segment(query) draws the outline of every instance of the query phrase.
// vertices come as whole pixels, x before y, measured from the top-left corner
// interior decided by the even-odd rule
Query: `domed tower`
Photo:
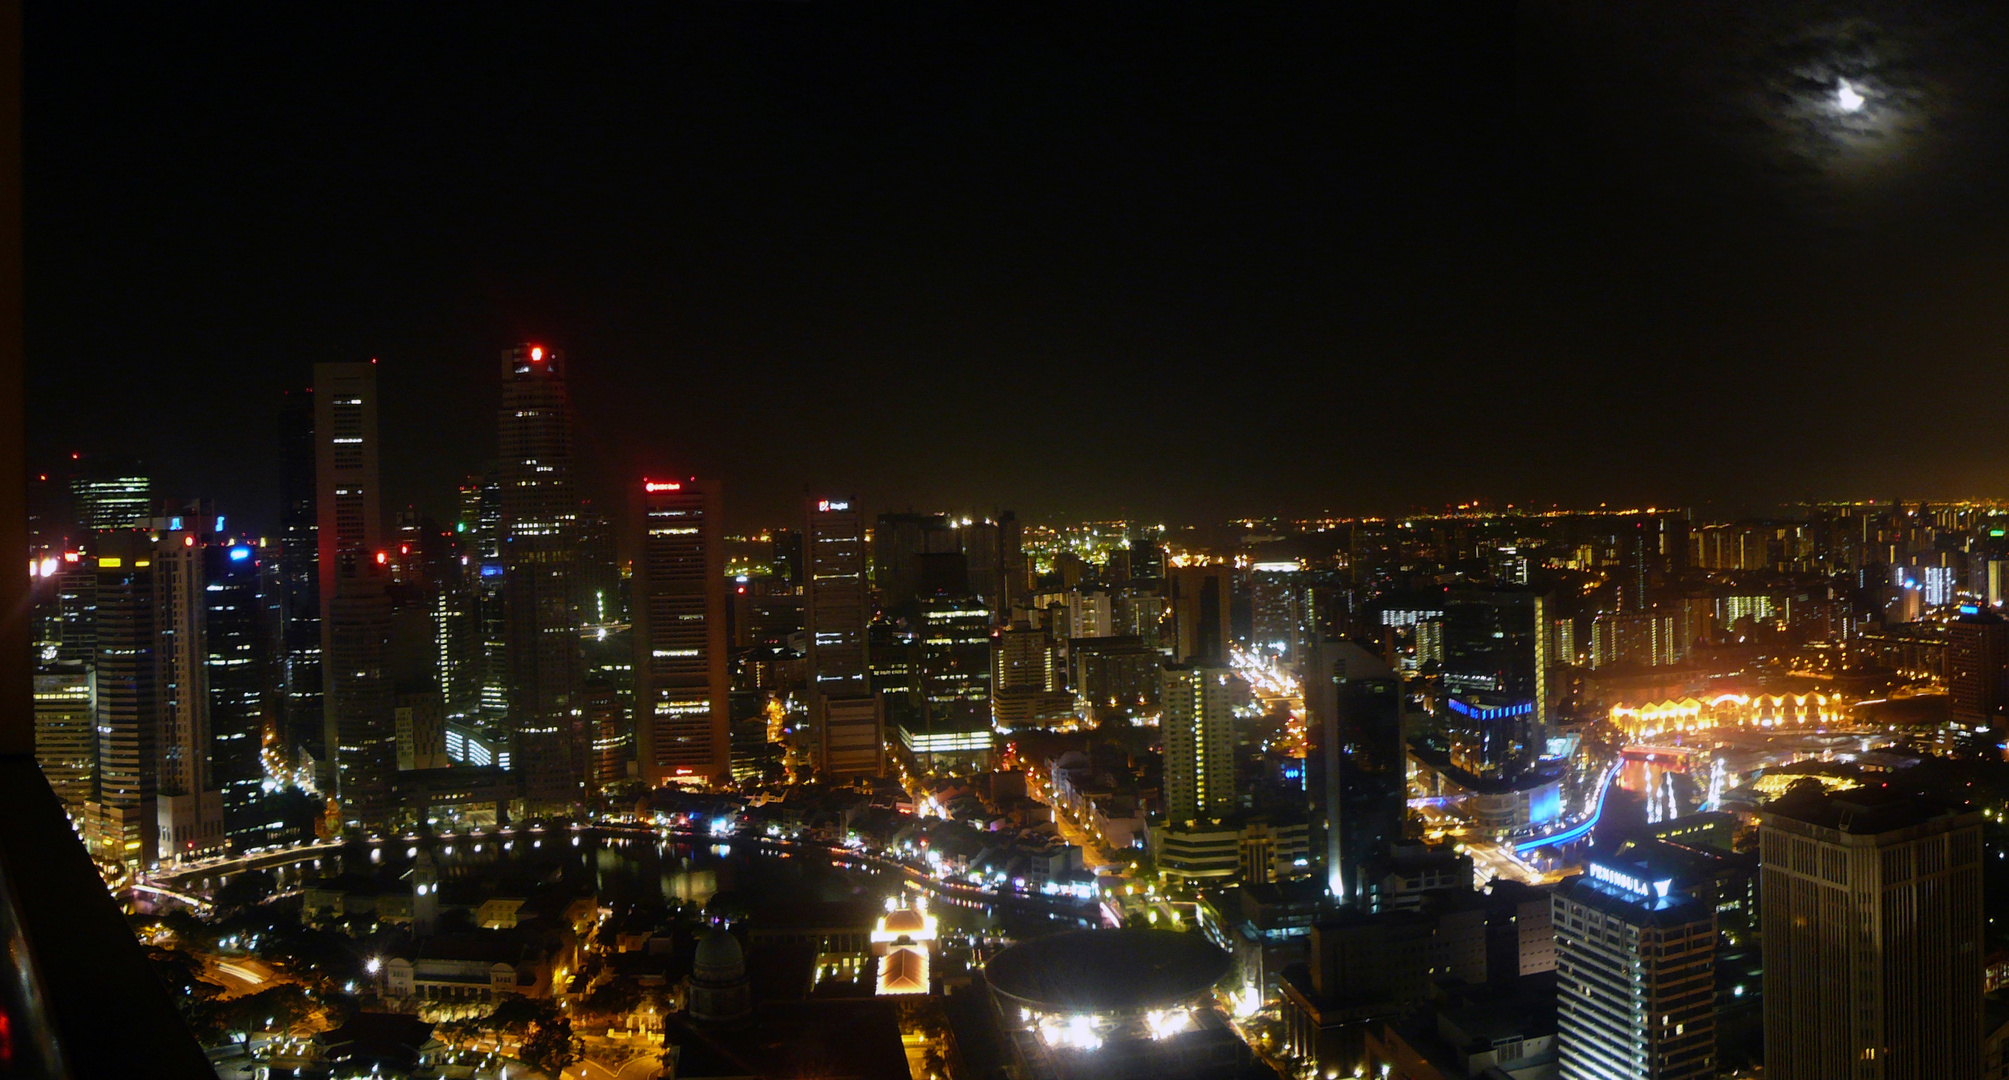
[[[417,857],[411,872],[412,888],[412,924],[414,936],[421,938],[429,937],[436,931],[438,923],[438,874],[429,851],[422,850]]]
[[[751,996],[742,947],[734,936],[725,928],[715,926],[706,932],[697,945],[692,973],[687,982],[687,1009],[692,1019],[707,1023],[723,1023],[743,1018],[751,1012]]]

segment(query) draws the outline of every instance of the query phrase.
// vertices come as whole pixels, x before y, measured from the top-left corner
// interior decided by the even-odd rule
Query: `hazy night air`
[[[2003,12],[1997,4],[1855,5],[1808,22],[1797,5],[1587,5],[1533,0],[1362,16],[1334,7],[1105,9],[1044,23],[970,9],[861,13],[826,4],[740,4],[621,14],[520,10],[470,22],[432,10],[326,23],[289,10],[97,17],[89,6],[34,7],[28,140],[35,449],[46,457],[83,446],[149,457],[171,487],[269,502],[270,401],[313,360],[382,359],[392,499],[442,512],[456,477],[486,460],[487,357],[513,341],[546,339],[573,356],[584,466],[596,491],[647,467],[713,472],[732,484],[735,523],[788,521],[803,484],[855,484],[866,501],[1203,519],[1237,512],[1400,509],[1480,496],[1537,505],[1999,493],[2004,452],[1950,424],[1909,431],[1903,467],[1861,441],[1835,438],[1827,416],[1888,411],[1890,378],[1928,360],[1944,375],[1904,388],[1907,411],[1956,413],[1989,380],[2009,327],[1985,291],[2003,279]],[[998,437],[1020,418],[1085,413],[1034,438]],[[228,430],[232,454],[181,434]]]

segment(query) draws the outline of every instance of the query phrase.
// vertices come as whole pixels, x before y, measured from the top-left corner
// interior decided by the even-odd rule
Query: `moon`
[[[1861,110],[1866,101],[1865,97],[1853,87],[1847,79],[1840,79],[1838,84],[1835,96],[1837,108],[1846,113],[1853,113]]]

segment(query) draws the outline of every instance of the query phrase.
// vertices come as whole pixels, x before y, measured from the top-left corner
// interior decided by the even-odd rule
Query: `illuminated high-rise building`
[[[274,817],[265,811],[263,760],[268,710],[269,633],[266,623],[260,548],[242,543],[211,543],[202,549],[204,562],[203,610],[213,777],[222,799],[222,817],[226,835],[233,847],[259,846],[281,840]]]
[[[1172,663],[1226,665],[1231,639],[1232,567],[1225,564],[1176,567],[1168,575],[1170,608],[1172,621]]]
[[[641,779],[647,784],[725,784],[731,777],[724,552],[720,529],[721,501],[717,485],[692,479],[677,481],[644,481],[638,500],[639,517],[632,583],[636,744]]]
[[[60,661],[39,667],[34,677],[35,755],[38,765],[75,825],[83,826],[87,804],[92,801],[95,772],[94,675],[84,662]]]
[[[1274,653],[1286,664],[1294,664],[1307,637],[1308,582],[1297,562],[1265,562],[1254,564],[1250,572],[1253,646]]]
[[[342,554],[337,590],[324,598],[324,663],[327,674],[324,710],[328,721],[324,737],[330,757],[331,790],[339,796],[343,821],[352,826],[371,826],[386,822],[392,810],[390,784],[396,768],[395,682],[391,669],[391,645],[394,613],[387,569],[375,555]]]
[[[1322,641],[1306,645],[1301,670],[1306,732],[1305,785],[1313,851],[1326,876],[1328,895],[1343,903],[1359,898],[1366,888],[1365,867],[1400,841],[1406,809],[1406,749],[1403,736],[1403,690],[1400,676],[1381,659],[1352,642]]]
[[[96,566],[95,653],[97,774],[85,834],[98,860],[139,870],[157,859],[158,730],[157,635],[152,536],[136,529],[99,533],[94,539]]]
[[[212,768],[213,734],[209,679],[207,547],[214,536],[203,513],[165,518],[153,554],[157,640],[156,649],[158,857],[166,863],[214,854],[224,847],[223,800]]]
[[[389,813],[389,775],[394,766],[393,691],[388,655],[391,614],[382,530],[376,370],[373,363],[322,363],[315,366],[314,419],[317,586],[321,610],[323,751],[320,768],[325,790],[341,799],[343,821],[360,827],[381,823]]]
[[[524,343],[504,352],[501,358],[502,399],[499,414],[499,543],[506,608],[506,655],[510,740],[515,768],[522,780],[525,797],[534,807],[567,807],[580,801],[591,747],[578,694],[584,671],[578,633],[583,620],[577,607],[581,505],[575,482],[573,428],[563,353]]]
[[[2000,726],[2005,710],[2009,710],[2009,619],[1977,607],[1963,607],[1959,616],[1947,624],[1947,679],[1954,720],[1972,730],[1983,731]]]
[[[1181,823],[1226,816],[1237,807],[1230,681],[1233,672],[1223,665],[1167,665],[1162,673],[1161,706],[1166,814],[1171,823]]]
[[[1548,596],[1532,590],[1497,589],[1456,591],[1445,598],[1437,647],[1441,650],[1441,679],[1446,698],[1446,721],[1452,764],[1476,776],[1514,778],[1531,768],[1546,751],[1551,703],[1549,699],[1550,635]]]
[[[884,705],[870,683],[868,628],[872,614],[866,570],[866,544],[863,513],[848,499],[811,498],[805,501],[805,527],[803,535],[804,592],[803,605],[815,764],[826,779],[882,774],[884,765]]]
[[[1881,786],[1823,795],[1816,790],[1790,791],[1760,812],[1761,906],[1764,988],[1765,1076],[1774,1080],[1828,1080],[1839,1076],[1905,1080],[1981,1076],[1984,938],[1981,815],[1894,795]]]
[[[1716,920],[1704,883],[1684,880],[1677,868],[1658,866],[1652,860],[1620,856],[1593,858],[1586,873],[1564,882],[1553,895],[1558,1049],[1562,1080],[1704,1080],[1716,1076],[1715,985]]]
[[[993,657],[992,614],[977,597],[940,595],[920,601],[918,684],[926,713],[928,735],[987,741],[993,726],[992,699]]]
[[[144,526],[152,513],[152,494],[150,478],[135,471],[114,469],[111,474],[95,469],[72,482],[73,510],[78,528],[86,535],[101,530],[124,529]]]

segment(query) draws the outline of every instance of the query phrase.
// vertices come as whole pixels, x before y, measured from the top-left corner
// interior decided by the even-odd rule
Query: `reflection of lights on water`
[[[1838,83],[1835,98],[1837,107],[1843,112],[1852,113],[1861,110],[1867,99],[1846,79],[1840,79]]]

